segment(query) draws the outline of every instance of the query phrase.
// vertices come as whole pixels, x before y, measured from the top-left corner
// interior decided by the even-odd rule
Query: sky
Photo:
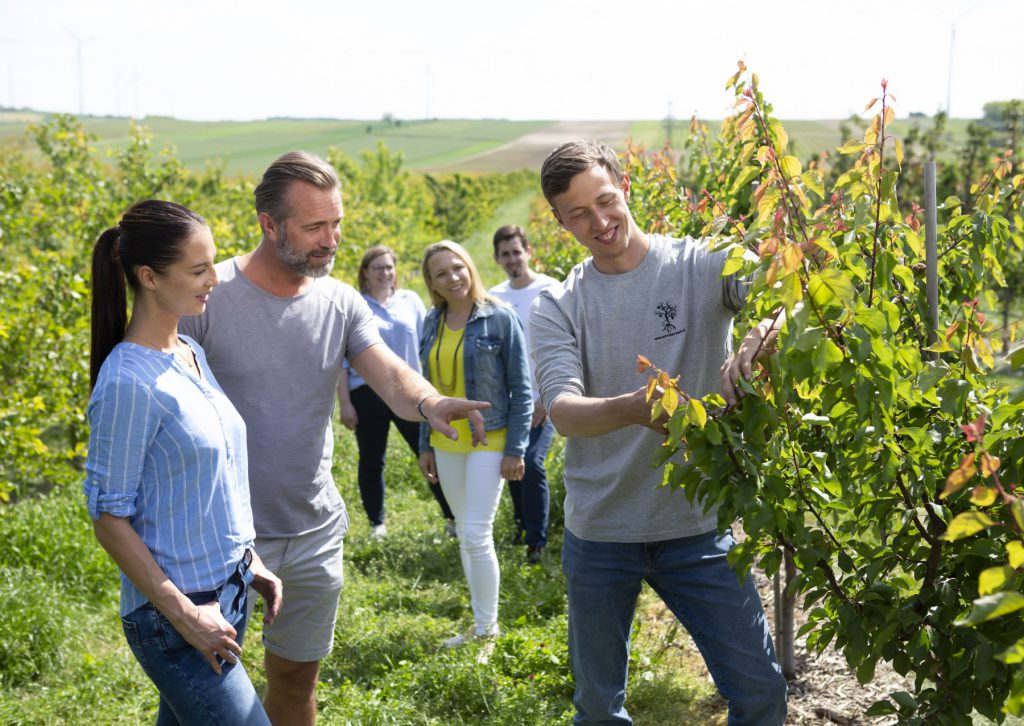
[[[827,0],[671,0],[358,0],[0,0],[0,105],[100,115],[166,115],[195,120],[245,120],[278,117],[377,119],[388,113],[398,118],[482,118],[572,120],[628,120],[726,116],[732,99],[724,85],[741,58],[759,77],[762,91],[783,119],[845,118],[861,111],[887,77],[899,116],[948,109],[953,117],[978,118],[985,102],[1024,97],[1024,54],[1018,46],[1024,15],[1022,0],[860,0],[838,3]]]

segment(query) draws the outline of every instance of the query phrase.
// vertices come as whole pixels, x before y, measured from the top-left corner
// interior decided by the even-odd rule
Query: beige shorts
[[[273,624],[263,626],[263,640],[265,648],[276,656],[295,662],[322,661],[331,651],[340,595],[343,582],[343,539],[348,527],[348,516],[343,512],[328,524],[314,531],[293,537],[281,538],[256,538],[255,548],[266,567],[281,579],[283,587],[283,604]],[[250,590],[249,614],[258,595]]]

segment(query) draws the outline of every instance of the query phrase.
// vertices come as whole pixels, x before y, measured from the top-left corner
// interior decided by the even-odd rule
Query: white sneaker
[[[493,652],[494,646],[494,642],[500,634],[500,629],[497,623],[493,623],[486,627],[484,633],[478,633],[475,626],[471,627],[466,633],[457,635],[447,639],[442,643],[443,647],[448,648],[457,648],[474,641],[480,641],[487,650],[488,655]]]
[[[385,524],[378,525],[372,526],[370,534],[370,538],[373,540],[379,540],[383,539],[387,536],[387,532]]]

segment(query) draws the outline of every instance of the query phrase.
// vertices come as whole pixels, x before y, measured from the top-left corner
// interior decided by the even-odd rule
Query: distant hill
[[[140,122],[153,133],[155,147],[174,146],[178,158],[189,168],[199,170],[211,164],[223,164],[229,173],[257,174],[278,154],[297,147],[324,155],[329,147],[339,147],[353,156],[382,142],[393,150],[404,152],[407,167],[422,171],[510,171],[525,168],[537,170],[550,149],[565,141],[585,137],[596,137],[620,149],[628,137],[649,146],[663,145],[666,132],[662,121],[556,121],[458,120],[374,121],[278,118],[259,121],[196,122],[163,117],[146,117]],[[804,158],[841,144],[839,121],[784,121],[799,157]],[[129,120],[125,117],[82,117],[86,129],[98,137],[100,146],[119,151],[128,144]],[[49,115],[31,110],[0,110],[0,143],[31,144],[25,135],[26,124],[42,122]],[[679,144],[688,133],[689,123],[681,120],[673,126],[673,142]],[[952,121],[950,127],[955,136],[962,136],[966,121]],[[895,133],[904,134],[909,122],[901,120],[894,124]],[[718,122],[708,122],[712,132],[717,131]]]

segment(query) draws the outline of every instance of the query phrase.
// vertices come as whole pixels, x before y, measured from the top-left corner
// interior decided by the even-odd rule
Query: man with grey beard
[[[383,344],[369,306],[353,288],[329,277],[340,238],[343,213],[340,184],[332,166],[307,152],[288,152],[269,166],[253,195],[263,238],[255,250],[216,265],[220,285],[212,291],[204,315],[182,319],[179,329],[203,345],[212,371],[246,422],[250,486],[257,550],[267,567],[283,581],[284,601],[275,623],[264,628],[267,689],[263,705],[274,724],[313,724],[316,719],[315,689],[320,661],[330,653],[342,580],[342,546],[350,519],[331,475],[333,447],[332,415],[342,362],[345,358],[397,415],[412,420],[427,420],[433,428],[455,438],[450,420],[469,417],[475,432],[485,431],[479,410],[490,404],[444,397]]]

